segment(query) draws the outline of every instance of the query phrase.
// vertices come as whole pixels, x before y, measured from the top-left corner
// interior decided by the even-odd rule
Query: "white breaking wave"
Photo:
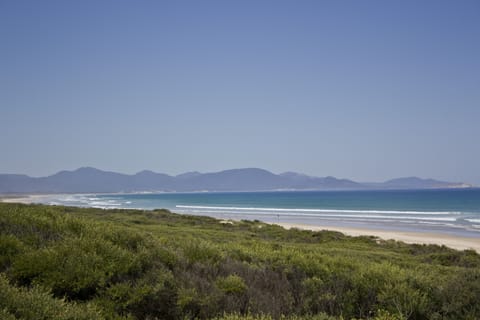
[[[97,197],[90,195],[86,195],[80,194],[82,195],[69,195],[57,197],[49,201],[50,204],[67,205],[79,206],[83,207],[108,208],[117,208],[122,206],[122,203],[114,199],[103,198]]]
[[[288,214],[289,213],[282,213],[282,216],[301,216],[306,217],[329,218],[345,218],[368,219],[375,219],[398,220],[417,220],[440,221],[446,221],[453,222],[457,220],[456,218],[452,217],[435,217],[429,216],[425,217],[405,216],[394,215],[394,216],[383,215],[373,214],[368,215],[362,214],[355,215],[351,214],[337,214],[323,213],[319,214],[305,213]],[[190,210],[186,211],[199,214],[220,214],[243,215],[266,215],[277,216],[278,214],[272,211],[270,212],[262,211],[264,212],[246,211],[226,211],[224,212],[216,210],[217,211],[209,210]]]
[[[225,210],[243,211],[270,212],[311,213],[343,213],[378,214],[389,214],[424,215],[460,215],[462,212],[453,212],[439,211],[435,212],[419,211],[407,211],[387,210],[389,211],[381,210],[370,210],[326,209],[320,209],[280,208],[247,207],[233,207],[211,206],[200,206],[180,205],[176,205],[176,208],[185,209],[195,209],[216,210],[220,211]]]

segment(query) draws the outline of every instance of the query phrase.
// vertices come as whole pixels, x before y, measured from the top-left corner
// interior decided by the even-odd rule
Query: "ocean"
[[[206,193],[104,194],[53,195],[42,198],[41,203],[87,207],[112,208],[156,209],[163,208],[182,214],[209,216],[221,219],[248,220],[258,220],[266,222],[306,224],[316,226],[331,226],[365,228],[372,229],[423,232],[435,232],[472,237],[480,237],[480,189],[451,189],[447,190],[400,190],[364,191],[306,191],[284,192],[238,192]]]

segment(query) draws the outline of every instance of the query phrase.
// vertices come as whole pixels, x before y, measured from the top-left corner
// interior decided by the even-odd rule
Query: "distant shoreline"
[[[308,192],[401,192],[406,191],[427,192],[431,191],[480,190],[480,186],[470,186],[468,187],[459,187],[415,188],[385,188],[351,189],[284,189],[238,190],[207,190],[185,191],[163,191],[159,190],[155,191],[137,191],[131,192],[127,191],[113,192],[37,192],[24,192],[0,193],[0,202],[4,199],[22,199],[30,197],[43,197],[59,195],[76,195],[80,194],[89,195],[132,195],[179,194],[229,193],[269,193]]]

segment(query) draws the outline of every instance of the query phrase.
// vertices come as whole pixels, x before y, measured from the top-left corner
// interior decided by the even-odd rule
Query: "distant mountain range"
[[[174,176],[145,170],[132,175],[104,171],[90,167],[85,167],[72,171],[62,171],[50,176],[37,178],[16,174],[0,174],[0,193],[4,194],[11,193],[106,193],[129,192],[183,192],[206,191],[256,191],[279,190],[357,190],[380,189],[421,189],[444,188],[467,188],[473,186],[463,183],[455,183],[412,177],[395,179],[380,183],[361,183],[346,179],[340,179],[333,177],[314,177],[292,172],[288,172],[277,175],[265,170],[256,168],[234,169],[211,173],[190,172]]]

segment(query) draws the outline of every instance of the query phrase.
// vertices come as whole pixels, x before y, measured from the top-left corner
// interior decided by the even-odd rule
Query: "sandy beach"
[[[413,232],[391,231],[368,229],[341,227],[328,226],[322,227],[302,224],[278,223],[277,224],[287,229],[294,228],[316,231],[325,230],[337,231],[350,236],[375,236],[384,240],[389,240],[391,239],[408,243],[444,245],[451,248],[459,250],[472,249],[480,253],[480,238],[468,237],[460,237],[437,233],[423,233]]]
[[[39,203],[41,199],[45,199],[46,197],[50,197],[53,195],[12,195],[4,196],[0,195],[0,202],[15,203],[29,204],[32,203]]]
[[[350,227],[336,226],[322,226],[305,224],[289,223],[274,223],[287,229],[294,228],[316,231],[325,230],[337,231],[350,236],[374,236],[384,240],[389,240],[391,239],[408,243],[444,245],[451,248],[459,250],[472,249],[480,253],[480,238],[476,237],[469,237],[455,236],[443,233],[425,232],[419,232],[397,231]],[[53,195],[21,195],[0,197],[0,202],[19,203],[39,203],[47,197],[51,197]]]

